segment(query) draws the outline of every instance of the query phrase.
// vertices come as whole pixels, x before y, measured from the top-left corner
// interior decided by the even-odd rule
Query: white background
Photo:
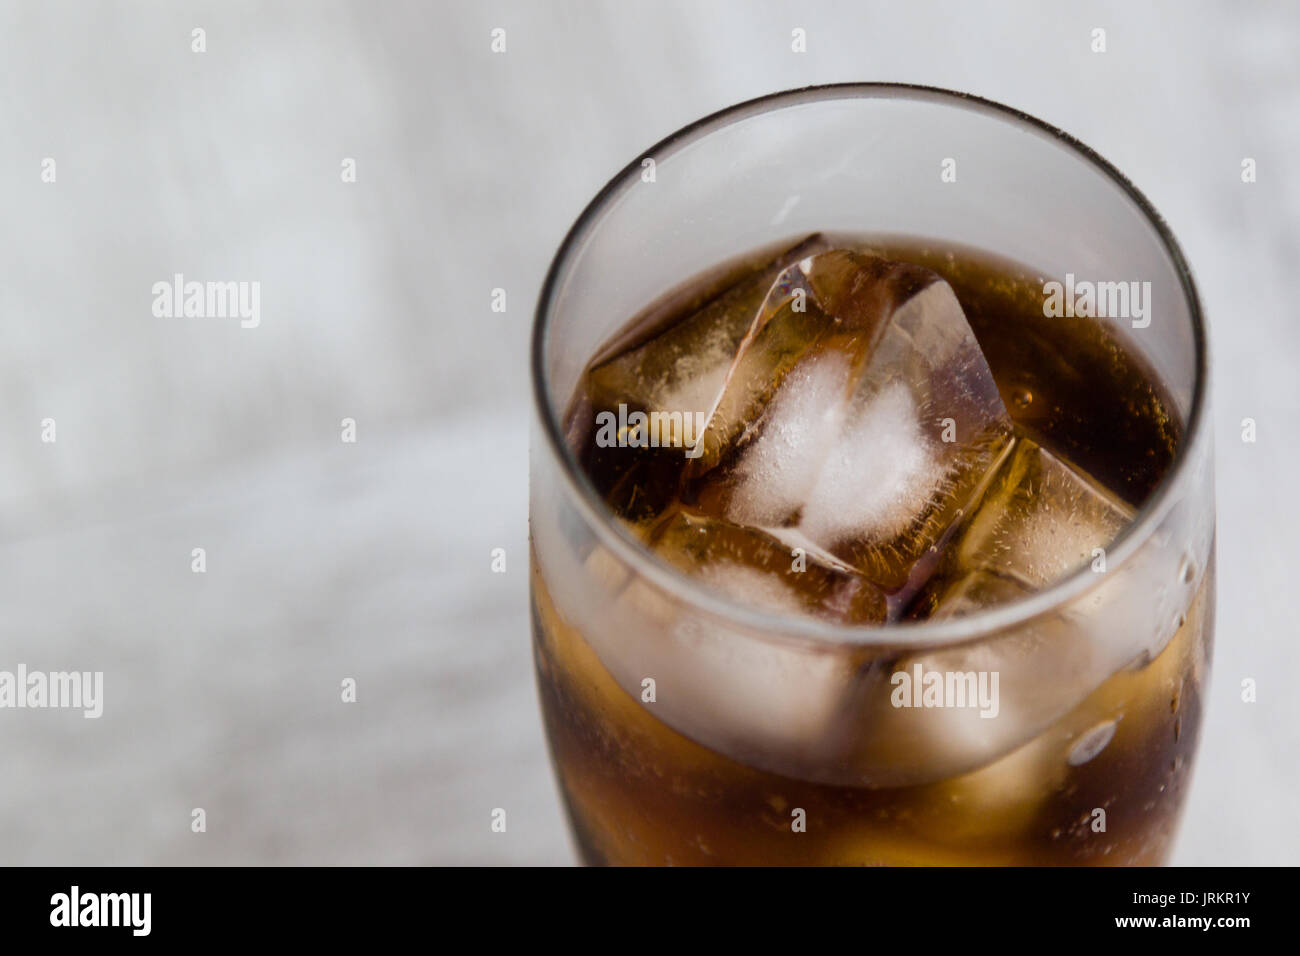
[[[0,668],[105,670],[105,715],[96,722],[65,711],[0,711],[0,863],[366,862],[563,863],[572,860],[537,720],[526,607],[527,334],[536,293],[550,258],[574,216],[616,170],[665,134],[713,110],[772,90],[831,81],[890,80],[953,87],[1002,101],[1064,128],[1116,163],[1163,212],[1192,263],[1211,323],[1218,450],[1219,626],[1208,719],[1176,863],[1300,862],[1300,722],[1295,490],[1300,340],[1293,290],[1300,264],[1300,8],[1289,4],[684,3],[83,3],[6,1],[0,5],[2,260],[0,324]],[[150,287],[173,275],[261,282],[262,325],[242,331],[234,320],[154,318]],[[507,548],[508,574],[488,572],[493,547]],[[507,28],[508,53],[489,52],[491,28]],[[190,573],[191,548],[207,548],[208,573]],[[489,832],[492,808],[508,809],[508,833]],[[357,419],[358,444],[339,441],[341,418]],[[339,702],[342,678],[358,680],[358,703]],[[1259,182],[1240,182],[1241,158],[1257,159]],[[1244,677],[1259,681],[1258,703],[1239,701]],[[492,288],[507,288],[507,313],[489,311]],[[57,444],[39,442],[44,417],[57,419]],[[808,53],[790,52],[792,28],[807,30]],[[207,53],[190,52],[192,28],[207,29]],[[1092,28],[1107,29],[1107,53],[1090,52]],[[1242,418],[1258,421],[1258,443],[1240,441]],[[190,832],[193,807],[207,810],[208,832]],[[39,181],[43,158],[57,160],[57,183]],[[340,182],[343,158],[356,158],[358,182]]]

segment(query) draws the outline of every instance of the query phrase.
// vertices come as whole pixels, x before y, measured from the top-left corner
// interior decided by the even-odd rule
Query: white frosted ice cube
[[[891,592],[904,587],[917,564],[951,527],[1007,448],[1011,426],[991,373],[953,291],[934,271],[843,249],[812,255],[786,270],[774,284],[739,351],[706,426],[698,496],[701,506],[736,522],[765,526],[793,526]]]

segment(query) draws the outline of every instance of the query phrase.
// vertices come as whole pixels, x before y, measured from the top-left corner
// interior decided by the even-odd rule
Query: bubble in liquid
[[[1194,562],[1188,556],[1184,556],[1180,568],[1180,577],[1184,584],[1191,584],[1195,577],[1196,570]]]
[[[1083,734],[1070,751],[1067,761],[1071,766],[1080,766],[1090,761],[1105,749],[1115,734],[1117,727],[1117,720],[1107,720],[1095,726]]]
[[[1032,405],[1034,397],[1032,392],[1027,388],[1018,388],[1013,392],[1012,397],[1013,404],[1019,409],[1023,410],[1028,408]]]

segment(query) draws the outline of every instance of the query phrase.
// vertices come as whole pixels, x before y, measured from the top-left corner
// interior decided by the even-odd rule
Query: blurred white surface
[[[1078,136],[1122,169],[1165,215],[1193,265],[1212,327],[1219,498],[1219,627],[1208,719],[1176,863],[1300,862],[1300,699],[1293,690],[1300,667],[1289,556],[1300,526],[1287,501],[1295,483],[1300,335],[1291,294],[1300,250],[1300,186],[1289,167],[1300,151],[1300,8],[1264,4],[632,3],[78,3],[4,1],[0,6],[6,148],[0,154],[6,281],[0,289],[0,667],[105,670],[105,717],[93,722],[70,712],[0,711],[0,863],[360,862],[563,863],[572,860],[539,728],[528,643],[526,522],[527,342],[532,307],[548,261],[574,216],[614,172],[657,139],[706,113],[768,91],[839,80],[898,80],[963,89],[1019,107]],[[261,282],[262,324],[242,331],[235,320],[154,318],[151,285],[179,271],[189,278]],[[508,833],[489,832],[492,808],[508,809]],[[207,574],[190,573],[191,548],[207,548]],[[507,54],[489,52],[492,28],[507,28]],[[1259,182],[1240,182],[1241,158],[1257,159]],[[1107,29],[1108,53],[1089,52],[1092,28]],[[191,808],[207,810],[208,833],[190,833]],[[40,443],[40,421],[57,419],[58,443]],[[358,703],[339,702],[343,678],[358,680]],[[339,442],[343,417],[357,420],[357,444]],[[507,574],[490,573],[489,553],[506,548]],[[1259,681],[1258,703],[1239,701],[1245,677]],[[808,53],[790,52],[792,28],[807,30]],[[1240,442],[1244,417],[1258,421],[1258,443]],[[495,287],[508,290],[506,314],[488,308]],[[193,28],[206,29],[207,53],[191,52]],[[44,158],[56,159],[57,182],[40,181]],[[357,183],[339,177],[346,157],[356,159]]]

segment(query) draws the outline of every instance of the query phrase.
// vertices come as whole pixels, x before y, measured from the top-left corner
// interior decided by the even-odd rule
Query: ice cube
[[[795,537],[784,541],[761,530],[735,524],[679,507],[668,514],[649,534],[648,546],[655,554],[718,591],[751,606],[780,613],[806,614],[852,624],[881,623],[886,619],[885,596],[859,573],[818,548],[815,543]]]
[[[1011,425],[990,371],[951,288],[935,272],[846,249],[811,255],[785,271],[773,286],[732,364],[704,432],[702,456],[692,465],[694,494],[703,509],[743,524],[797,527],[817,544],[856,567],[888,592],[902,588],[981,487],[1009,444]]]
[[[1022,434],[993,476],[976,509],[946,548],[940,567],[910,611],[911,616],[944,619],[1019,600],[1086,563],[1105,568],[1093,556],[1108,545],[1131,518],[1131,509],[1101,486]],[[916,710],[886,716],[895,722],[895,736],[936,764],[956,769],[977,766],[1019,747],[1079,705],[1136,653],[1131,641],[1097,633],[1096,620],[1072,607],[1050,610],[1009,631],[988,636],[972,644],[906,655],[897,668],[943,674],[998,674],[998,709],[995,718],[984,718],[971,708]]]
[[[893,663],[888,680],[893,691],[887,699],[877,690],[863,719],[877,730],[863,741],[860,762],[897,783],[944,779],[980,768],[1025,745],[1087,696],[1111,671],[1088,641],[1088,631],[1066,616],[1050,613],[1014,629],[987,635],[974,642],[932,650],[918,649],[903,654]],[[957,582],[944,594],[935,617],[947,617],[993,601],[1005,600],[1027,593],[1017,582],[975,571]]]
[[[713,407],[727,371],[772,283],[789,263],[827,248],[827,243],[816,234],[785,250],[758,268],[745,271],[740,278],[691,312],[664,327],[657,317],[663,310],[654,310],[640,328],[632,330],[629,338],[605,351],[608,356],[596,362],[588,372],[587,391],[595,411],[614,408],[620,401],[636,411],[707,412]],[[666,309],[670,314],[681,309]]]
[[[777,275],[789,262],[827,247],[825,241],[814,235],[788,248],[764,264],[730,271],[706,286],[705,293],[685,302],[679,294],[650,309],[636,326],[605,348],[593,361],[586,374],[585,385],[566,418],[566,433],[577,448],[583,470],[616,513],[635,522],[657,518],[678,494],[686,453],[699,437],[698,424],[714,404],[730,364],[759,307]],[[604,417],[620,422],[617,442],[610,443],[594,425]],[[644,415],[644,423],[629,424]]]
[[[710,614],[645,576],[632,575],[618,598],[605,629],[592,633],[592,644],[615,678],[655,716],[684,735],[745,764],[797,777],[832,774],[852,740],[855,725],[847,717],[869,649],[830,643],[820,646],[755,632],[725,616]],[[647,544],[656,555],[717,591],[758,610],[853,623],[881,623],[886,615],[884,597],[856,571],[792,534],[787,540],[684,509],[670,511],[650,533]]]
[[[1033,592],[1015,579],[983,571],[969,571],[956,568],[946,561],[930,580],[907,614],[914,619],[943,619],[965,615],[991,606],[1012,602]]]
[[[852,371],[849,357],[839,352],[825,352],[811,356],[790,372],[768,407],[761,446],[757,444],[736,464],[731,487],[721,486],[729,495],[722,510],[734,521],[748,525],[779,527],[803,507],[843,426],[842,421],[846,406],[843,397]]]
[[[1104,487],[1024,435],[1019,438],[951,548],[949,557],[956,571],[987,571],[1013,580],[1031,590],[1039,589],[1089,563],[1099,572],[1105,571],[1105,550],[1133,517],[1133,509]]]
[[[710,413],[703,442],[704,451],[695,471],[708,471],[741,440],[751,435],[785,376],[807,359],[831,349],[839,351],[853,366],[862,363],[894,309],[937,275],[919,267],[847,250],[833,250],[806,256],[782,271],[756,309]]]

